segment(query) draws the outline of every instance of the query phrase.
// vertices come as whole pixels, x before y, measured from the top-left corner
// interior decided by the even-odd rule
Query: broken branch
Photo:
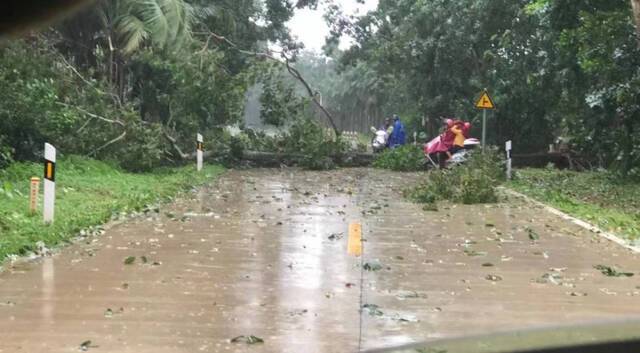
[[[332,115],[318,100],[311,87],[298,70],[292,66],[289,59],[283,51],[279,53],[283,59],[289,73],[304,86],[307,93],[313,102],[322,112],[326,117],[331,125],[337,137],[341,134],[336,125]],[[271,54],[262,52],[249,51],[241,49],[232,41],[225,37],[212,32],[198,34],[208,35],[207,42],[203,50],[205,50],[209,42],[209,38],[213,38],[219,42],[224,42],[235,50],[244,54],[262,58],[266,58],[282,64],[283,62],[279,60]]]

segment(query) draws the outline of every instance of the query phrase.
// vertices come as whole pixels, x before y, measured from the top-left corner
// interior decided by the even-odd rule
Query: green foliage
[[[273,135],[269,135],[263,131],[250,129],[245,129],[239,138],[243,143],[244,147],[248,150],[267,152],[283,152],[284,148],[282,145],[284,144],[284,138],[277,136]]]
[[[291,121],[279,134],[268,134],[262,131],[247,129],[234,138],[243,149],[254,151],[280,153],[288,155],[299,162],[300,167],[313,170],[326,170],[336,168],[342,161],[349,145],[342,138],[336,139],[333,132],[311,118],[299,117]]]
[[[422,129],[417,123],[424,115],[427,119],[426,132],[433,137],[437,129],[434,123],[439,116],[455,116],[475,122],[474,134],[478,133],[481,113],[473,108],[473,100],[484,87],[490,89],[498,109],[490,114],[487,143],[500,144],[507,140],[516,140],[518,152],[540,152],[559,137],[570,138],[572,148],[600,166],[619,170],[628,175],[634,174],[633,168],[640,165],[640,139],[637,134],[640,111],[637,98],[640,94],[640,52],[629,0],[576,2],[541,0],[519,1],[476,1],[472,0],[438,1],[381,1],[377,9],[360,18],[352,19],[342,14],[333,6],[328,13],[334,37],[347,33],[354,35],[358,44],[345,52],[333,52],[341,64],[346,78],[352,70],[363,68],[358,77],[375,93],[392,84],[394,88],[381,91],[388,96],[381,100],[370,100],[374,107],[390,107],[389,102],[400,102],[394,106],[407,116],[408,134]]]
[[[174,147],[164,135],[169,133],[184,150],[191,153],[195,134],[199,132],[212,141],[224,125],[236,123],[242,115],[246,82],[244,74],[230,77],[217,65],[223,55],[212,50],[198,55],[184,55],[180,59],[147,51],[140,52],[131,59],[131,73],[135,80],[131,94],[133,101],[123,104],[112,95],[108,83],[79,76],[56,52],[47,47],[48,41],[43,39],[31,42],[15,41],[0,50],[3,64],[0,68],[0,81],[6,89],[0,93],[0,168],[5,167],[13,160],[39,160],[45,141],[54,144],[62,154],[80,154],[119,162],[124,168],[135,171],[144,171],[173,162],[180,162],[181,156],[176,156]]]
[[[637,181],[623,180],[613,173],[600,171],[596,172],[576,172],[551,169],[525,169],[518,171],[518,178],[508,184],[509,186],[540,201],[547,203],[569,214],[597,225],[603,229],[633,239],[640,237],[640,189]]]
[[[276,43],[292,54],[298,49],[284,24],[293,16],[294,8],[285,0],[274,0],[264,4],[243,0],[151,0],[147,1],[116,0],[98,3],[49,30],[26,39],[7,42],[0,50],[0,83],[3,87],[0,97],[0,169],[15,161],[40,159],[44,142],[53,143],[62,153],[85,155],[105,160],[115,160],[128,170],[145,171],[169,164],[178,164],[192,152],[195,133],[202,133],[207,141],[224,141],[233,145],[216,146],[228,157],[227,150],[237,157],[242,146],[235,139],[227,139],[221,131],[225,126],[237,124],[243,113],[246,89],[269,66],[238,49],[261,50],[264,42]],[[292,88],[275,81],[266,100],[273,108],[266,119],[279,123],[276,118],[286,121],[300,110],[301,100],[292,99]],[[209,32],[221,34],[238,45],[236,49],[213,38]],[[316,6],[316,1],[299,1],[296,7]]]
[[[424,153],[420,147],[412,145],[408,145],[397,148],[385,150],[384,152],[377,156],[376,160],[374,161],[373,166],[377,168],[386,169],[397,171],[419,171],[425,169],[425,158]]]
[[[147,43],[161,49],[170,49],[175,50],[180,49],[182,45],[191,35],[191,26],[195,19],[192,8],[186,0],[149,0],[145,1],[127,0],[114,0],[98,4],[96,9],[97,15],[102,21],[104,26],[108,27],[113,37],[112,41],[117,49],[127,54],[131,54]]]
[[[0,169],[6,168],[8,166],[13,162],[14,149],[11,147],[7,141],[8,139],[4,135],[0,135]]]
[[[197,173],[193,166],[176,169],[163,169],[147,174],[131,174],[103,162],[75,156],[59,158],[57,165],[57,193],[55,222],[50,226],[43,225],[41,213],[31,216],[26,213],[28,209],[30,177],[42,175],[42,163],[15,163],[0,172],[0,245],[0,260],[11,254],[23,255],[35,249],[35,242],[42,241],[49,247],[67,241],[77,235],[80,230],[99,225],[109,220],[111,216],[123,212],[140,211],[149,205],[168,200],[180,192],[200,183],[208,182],[223,170],[217,166],[207,166],[204,173]]]
[[[162,164],[164,158],[162,128],[160,124],[149,124],[143,125],[139,123],[132,123],[127,125],[127,134],[132,137],[127,139],[127,144],[116,149],[114,154],[111,158],[117,161],[127,170],[137,172],[149,171]]]
[[[303,155],[301,165],[306,168],[313,170],[324,170],[336,168],[346,149],[346,143],[340,138],[336,139],[319,124],[313,120],[304,118],[295,121],[289,130],[285,138],[285,151],[290,153]]]
[[[3,135],[0,139],[0,148],[5,160],[39,160],[45,142],[53,143],[62,153],[92,154],[101,146],[122,133],[119,125],[108,123],[107,120],[117,120],[131,116],[132,108],[127,105],[115,107],[111,96],[105,93],[105,86],[101,82],[93,80],[84,81],[65,64],[56,53],[46,48],[47,40],[29,42],[13,41],[0,50],[3,65],[0,68],[0,82],[7,89],[0,91],[0,129]]]
[[[419,203],[433,204],[439,201],[445,200],[457,203],[472,204],[493,203],[498,201],[496,187],[504,181],[503,163],[497,151],[491,150],[484,154],[478,151],[474,152],[465,164],[444,170],[434,170],[429,172],[425,181],[415,188],[406,192],[407,197]]]
[[[266,124],[278,127],[282,127],[293,120],[302,116],[308,100],[303,99],[296,91],[291,80],[285,80],[282,75],[287,75],[287,73],[282,72],[276,68],[270,68],[262,77],[260,81],[262,85],[262,93],[260,97],[261,108],[260,115],[262,121]]]

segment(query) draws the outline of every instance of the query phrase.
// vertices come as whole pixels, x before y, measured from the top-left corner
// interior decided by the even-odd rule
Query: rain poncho
[[[396,119],[393,128],[393,130],[390,137],[389,142],[390,147],[395,147],[404,145],[406,142],[406,138],[403,124],[402,123],[399,119]]]

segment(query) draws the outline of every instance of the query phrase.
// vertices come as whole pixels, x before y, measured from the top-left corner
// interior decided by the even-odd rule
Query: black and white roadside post
[[[201,171],[203,168],[203,154],[204,148],[203,141],[203,137],[202,135],[198,133],[197,136],[197,149],[196,153],[197,157],[197,171]]]
[[[55,193],[56,156],[56,149],[48,143],[45,143],[44,158],[44,189],[43,212],[44,223],[53,223],[54,219]]]
[[[506,142],[505,147],[506,155],[507,161],[506,159],[507,175],[507,180],[511,180],[512,176],[512,152],[511,154],[512,148],[512,141],[510,140]]]

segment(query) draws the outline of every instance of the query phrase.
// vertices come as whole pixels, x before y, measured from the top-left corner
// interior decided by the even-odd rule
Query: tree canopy
[[[377,9],[360,18],[349,18],[335,8],[330,11],[328,20],[332,25],[333,42],[341,35],[349,34],[355,38],[356,45],[339,55],[340,64],[347,68],[366,67],[369,74],[381,82],[374,87],[393,96],[387,100],[404,102],[403,108],[388,107],[412,120],[424,116],[431,119],[454,116],[474,120],[480,115],[472,106],[481,89],[488,88],[493,95],[498,107],[491,121],[489,142],[499,144],[509,139],[515,140],[520,151],[540,151],[560,136],[571,140],[576,150],[603,166],[619,165],[626,173],[638,164],[638,140],[634,133],[638,121],[639,69],[638,40],[631,3],[627,0],[592,0],[579,2],[567,0],[399,0],[381,0]]]
[[[330,120],[326,126],[336,125],[337,130],[367,130],[395,112],[404,119],[409,129],[432,137],[438,132],[441,117],[458,117],[473,121],[477,130],[481,113],[472,106],[482,89],[488,88],[498,108],[490,116],[488,142],[499,145],[513,139],[518,152],[541,152],[559,138],[570,142],[571,148],[595,166],[616,169],[627,175],[640,175],[640,140],[637,136],[640,108],[640,38],[635,19],[640,19],[639,0],[380,0],[376,9],[359,17],[344,14],[338,1],[297,0],[116,0],[99,2],[91,9],[41,32],[0,47],[0,80],[5,88],[0,94],[0,166],[14,159],[37,158],[44,140],[63,146],[66,151],[115,160],[132,169],[144,169],[184,158],[196,131],[217,136],[217,141],[230,141],[222,127],[241,123],[247,89],[260,82],[263,122],[276,126],[287,126],[287,122],[312,113],[310,101]],[[331,31],[323,54],[304,51],[286,25],[297,8],[323,8]],[[339,50],[338,42],[345,35],[355,43],[347,50]]]

